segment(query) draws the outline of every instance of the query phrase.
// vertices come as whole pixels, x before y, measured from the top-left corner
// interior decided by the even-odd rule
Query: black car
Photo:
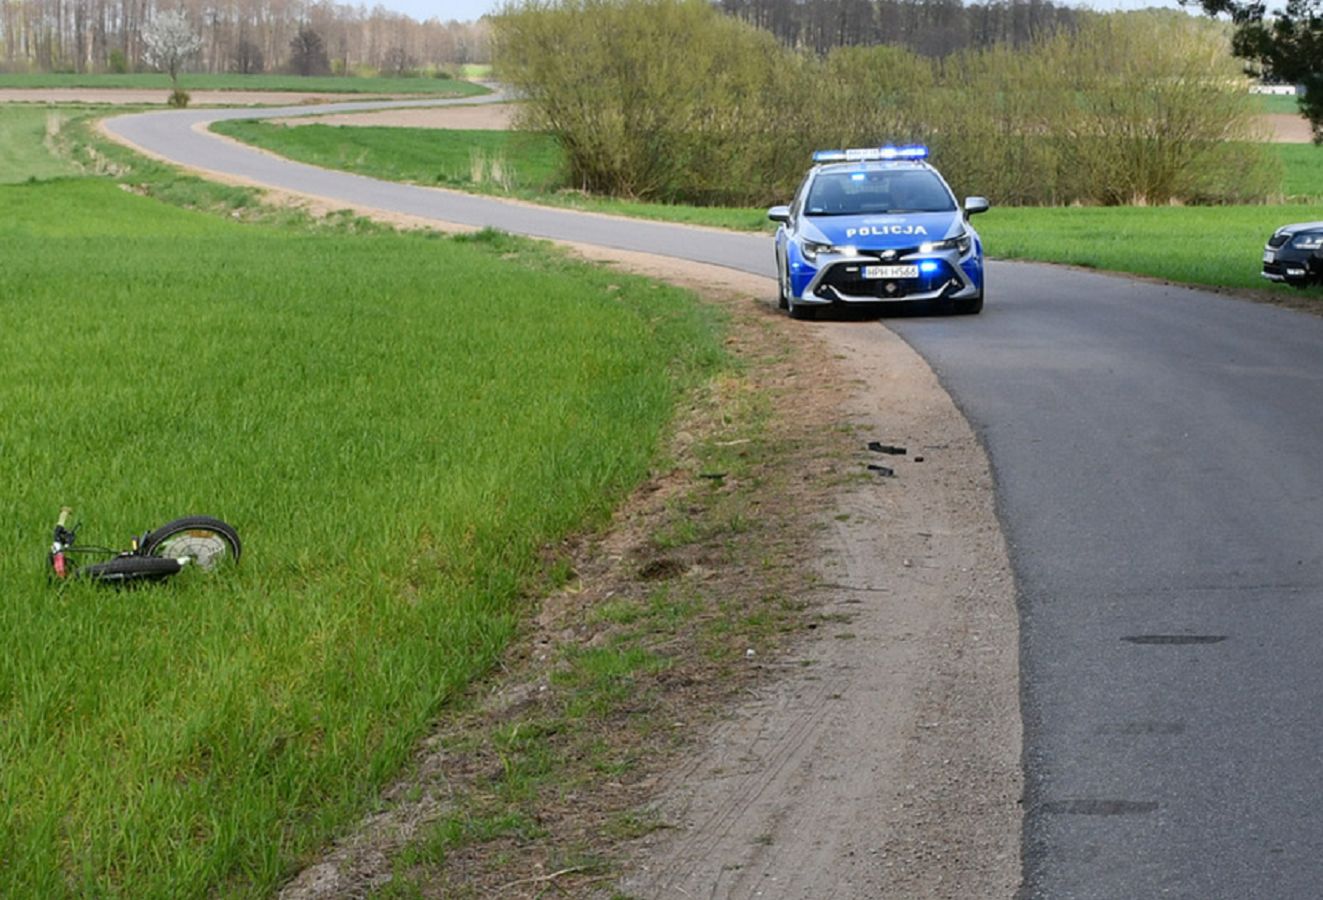
[[[1279,228],[1270,238],[1264,250],[1262,275],[1269,280],[1286,283],[1296,287],[1304,287],[1312,283],[1323,284],[1323,221],[1288,225]]]

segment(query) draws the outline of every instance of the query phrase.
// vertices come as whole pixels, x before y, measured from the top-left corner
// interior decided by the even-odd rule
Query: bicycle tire
[[[188,558],[202,570],[211,571],[227,560],[237,562],[240,558],[242,547],[237,531],[226,522],[207,516],[191,516],[173,520],[143,536],[138,553],[149,557]]]
[[[126,555],[101,563],[92,564],[80,567],[77,571],[77,576],[105,582],[120,583],[145,580],[160,580],[176,574],[182,570],[183,566],[177,559]]]

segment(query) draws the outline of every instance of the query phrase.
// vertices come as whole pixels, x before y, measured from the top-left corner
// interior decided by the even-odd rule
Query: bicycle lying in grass
[[[80,525],[69,527],[72,510],[66,507],[61,510],[54,532],[49,560],[54,576],[59,579],[83,578],[112,583],[163,579],[177,574],[190,564],[210,572],[223,564],[237,562],[241,552],[240,538],[234,528],[221,520],[204,516],[193,516],[177,519],[132,539],[130,549],[120,552],[106,547],[76,544],[76,533]],[[83,554],[111,558],[106,561],[80,565],[74,560]]]

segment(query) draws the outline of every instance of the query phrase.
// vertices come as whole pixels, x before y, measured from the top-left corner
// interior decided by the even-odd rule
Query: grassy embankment
[[[1268,286],[1259,276],[1261,249],[1268,235],[1282,223],[1323,218],[1323,148],[1305,144],[1273,144],[1270,151],[1279,156],[1284,170],[1283,194],[1297,202],[1266,206],[1186,207],[997,208],[976,221],[990,255],[997,257],[1058,262],[1151,276],[1184,283],[1241,288]],[[549,136],[525,133],[312,125],[282,126],[249,120],[217,123],[216,130],[292,158],[387,179],[517,196],[528,200],[610,213],[739,229],[767,229],[765,210],[687,207],[631,202],[587,196],[564,189],[564,168],[558,148]],[[492,177],[492,160],[500,161],[500,177]]]
[[[235,120],[216,123],[212,130],[305,162],[391,180],[446,187],[517,198],[562,207],[643,218],[742,229],[760,229],[766,221],[765,209],[734,209],[648,203],[586,194],[567,185],[563,155],[553,138],[537,133],[380,127],[339,127],[315,124],[287,126],[251,120]]]
[[[249,192],[207,185],[137,159],[125,185],[94,176],[27,182],[61,172],[39,141],[45,122],[26,109],[0,108],[7,185],[0,185],[0,243],[5,247],[0,299],[1,484],[0,580],[8,587],[0,621],[0,889],[4,896],[191,896],[269,893],[299,860],[364,811],[447,700],[490,665],[516,627],[527,592],[559,577],[538,551],[568,531],[603,521],[613,503],[646,472],[677,397],[722,358],[712,317],[685,292],[576,264],[531,243],[491,235],[454,239],[391,233],[347,217],[315,226],[295,214],[255,212]],[[60,504],[77,506],[86,540],[114,543],[175,515],[207,512],[235,523],[246,541],[243,565],[219,578],[196,576],[134,592],[50,584],[44,573],[43,546]],[[143,190],[225,213],[211,216],[136,195]]]
[[[253,91],[280,91],[357,94],[412,94],[454,96],[470,96],[488,93],[486,88],[468,81],[440,78],[416,77],[411,78],[268,75],[185,73],[179,79],[184,90]],[[0,89],[34,89],[73,88],[171,90],[170,77],[165,73],[90,74],[34,73],[30,74],[0,74]]]

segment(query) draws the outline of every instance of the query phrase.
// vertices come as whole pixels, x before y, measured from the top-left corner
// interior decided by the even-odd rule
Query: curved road
[[[887,323],[927,359],[985,442],[995,470],[1000,514],[1012,552],[1020,598],[1026,791],[1024,898],[1302,898],[1323,896],[1323,702],[1323,319],[1195,291],[1043,266],[993,263],[987,311],[980,317],[907,319]],[[283,161],[196,133],[190,126],[221,118],[304,114],[314,108],[165,112],[113,118],[110,130],[151,152],[196,167],[344,202],[459,223],[716,263],[771,277],[773,256],[768,238],[578,214],[377,181]]]

